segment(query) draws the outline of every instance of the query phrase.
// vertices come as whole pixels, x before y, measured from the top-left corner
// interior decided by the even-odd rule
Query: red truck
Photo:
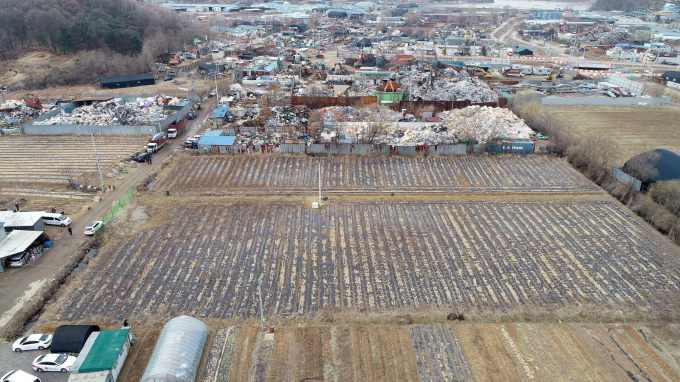
[[[168,138],[173,139],[177,137],[183,133],[185,129],[185,123],[184,119],[182,119],[178,122],[179,121],[174,121],[174,122],[170,124],[168,130],[167,129]]]
[[[167,144],[168,140],[168,134],[165,132],[161,132],[149,138],[149,142],[146,147],[148,153],[154,153],[162,148]]]

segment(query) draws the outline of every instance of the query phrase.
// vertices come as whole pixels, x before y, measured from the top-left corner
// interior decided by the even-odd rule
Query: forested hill
[[[129,56],[135,56],[141,54],[144,47],[144,42],[151,38],[163,36],[163,41],[176,49],[195,36],[191,28],[175,13],[152,5],[130,0],[3,0],[0,9],[0,38],[3,42],[0,46],[0,59],[14,58],[31,50],[38,49],[46,49],[55,53],[73,53],[108,48],[114,52]]]
[[[627,11],[627,12],[639,10],[645,10],[652,6],[653,1],[649,0],[596,0],[595,4],[594,4],[592,9],[595,10],[610,11],[614,10]]]

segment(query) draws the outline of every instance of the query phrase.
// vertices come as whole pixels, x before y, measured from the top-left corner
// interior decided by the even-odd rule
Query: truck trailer
[[[184,119],[180,119],[180,121],[175,121],[169,125],[169,127],[167,131],[168,138],[173,139],[177,137],[183,133],[185,129],[185,123]]]
[[[150,138],[149,137],[149,142],[146,147],[148,152],[153,154],[162,148],[167,144],[168,140],[168,135],[165,131],[160,133],[156,134]]]

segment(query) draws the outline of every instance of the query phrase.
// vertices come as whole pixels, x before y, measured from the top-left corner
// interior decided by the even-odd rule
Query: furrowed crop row
[[[416,326],[410,328],[416,357],[416,361],[422,381],[429,381],[433,380],[442,381],[450,381],[460,382],[472,380],[472,375],[453,328],[446,326]]]
[[[296,316],[315,313],[319,308],[332,305],[364,311],[379,312],[424,305],[453,306],[461,310],[502,312],[525,306],[553,309],[589,302],[627,306],[646,304],[646,295],[679,289],[680,275],[676,268],[666,266],[658,248],[652,242],[653,232],[635,222],[617,206],[607,202],[427,202],[417,203],[380,202],[376,203],[336,203],[322,210],[311,210],[295,204],[275,203],[266,205],[240,204],[175,210],[172,227],[142,233],[117,251],[110,252],[87,273],[82,274],[83,284],[60,310],[67,320],[82,320],[95,313],[116,319],[148,313],[169,317],[181,314],[221,318],[258,316],[257,284],[262,280],[263,307],[267,315]]]
[[[538,157],[509,158],[453,157],[431,158],[378,158],[356,157],[332,158],[284,157],[221,157],[189,158],[177,173],[170,173],[159,180],[157,189],[162,191],[197,192],[226,189],[247,189],[256,191],[305,192],[315,191],[318,184],[318,163],[322,169],[322,186],[329,192],[352,192],[425,191],[429,192],[474,191],[484,187],[490,192],[517,189],[524,192],[541,191],[590,190],[596,189],[586,184],[563,162],[557,159]]]
[[[64,170],[71,168],[76,176],[88,172],[96,172],[96,165],[94,161],[94,152],[91,139],[87,137],[71,137],[64,139],[57,137],[53,139],[37,138],[22,136],[20,140],[9,137],[3,137],[0,141],[0,150],[3,154],[4,167],[0,172],[0,181],[22,182],[61,183],[67,182],[63,175]],[[144,145],[144,138],[126,139],[114,138],[113,140],[95,137],[100,163],[104,169],[114,162],[133,153]],[[91,160],[82,160],[87,157]]]

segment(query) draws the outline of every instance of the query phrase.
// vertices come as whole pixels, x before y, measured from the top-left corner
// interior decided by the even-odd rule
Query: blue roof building
[[[209,118],[212,119],[222,119],[226,117],[228,111],[228,107],[224,106],[223,107],[219,107],[215,108]]]

